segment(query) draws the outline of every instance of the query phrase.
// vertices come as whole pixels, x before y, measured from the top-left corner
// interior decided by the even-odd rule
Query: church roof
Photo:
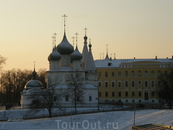
[[[51,61],[60,60],[61,56],[59,52],[57,51],[55,47],[54,47],[51,54],[49,55],[48,60]]]
[[[77,45],[75,50],[71,55],[71,59],[74,60],[81,60],[82,59],[82,55],[79,51]]]
[[[57,47],[57,51],[61,54],[69,54],[73,53],[74,49],[73,47],[68,41],[66,37],[66,36],[65,32],[63,38],[61,42]]]

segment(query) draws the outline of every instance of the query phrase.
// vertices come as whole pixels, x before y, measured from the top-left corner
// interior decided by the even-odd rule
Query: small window
[[[147,77],[148,76],[148,72],[146,70],[145,72],[145,77]]]
[[[92,96],[89,96],[89,101],[92,101]]]
[[[154,81],[151,81],[151,87],[154,87],[155,85]]]
[[[108,87],[108,83],[109,82],[105,81],[105,87]]]
[[[112,87],[115,87],[115,83],[116,82],[112,81]]]
[[[141,97],[141,92],[138,92],[138,96]]]
[[[121,92],[120,93],[119,91],[118,96],[121,97]]]
[[[125,96],[128,97],[128,92],[125,92]]]
[[[114,77],[114,72],[112,72],[112,77]]]
[[[128,77],[128,71],[125,71],[125,77]]]
[[[138,87],[141,87],[141,81],[138,81]]]
[[[152,69],[151,74],[151,76],[154,77],[154,71]]]
[[[136,96],[135,95],[134,91],[133,93],[132,91],[132,97]]]
[[[105,92],[105,97],[108,97],[108,92]]]
[[[152,97],[154,97],[154,92],[152,92]]]
[[[118,87],[121,87],[121,82],[119,80],[118,84]]]
[[[125,81],[125,87],[128,87],[128,81]]]
[[[132,71],[132,77],[136,76],[135,75],[134,71]]]
[[[118,72],[118,77],[121,77],[121,72]]]
[[[141,71],[138,71],[138,77],[141,77]]]
[[[108,72],[105,72],[105,77],[108,77]]]
[[[112,91],[112,97],[116,96],[115,95],[114,91],[113,93]]]
[[[148,87],[148,83],[149,82],[145,81],[145,87]]]
[[[98,84],[99,87],[101,87],[101,81],[99,81]]]
[[[135,83],[136,82],[132,81],[132,87],[135,87]]]

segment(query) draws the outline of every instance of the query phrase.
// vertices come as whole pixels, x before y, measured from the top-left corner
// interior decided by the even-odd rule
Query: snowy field
[[[19,129],[23,130],[36,129],[50,130],[63,129],[80,129],[78,130],[85,129],[105,129],[130,130],[131,127],[134,123],[134,111],[115,111],[113,112],[105,112],[89,114],[81,114],[77,115],[60,117],[46,118],[39,119],[25,120],[17,120],[0,122],[0,129],[4,130],[7,129],[13,129],[19,130]],[[169,125],[169,126],[173,124],[173,110],[137,110],[135,113],[135,123],[136,125],[140,125],[150,123],[156,124]]]

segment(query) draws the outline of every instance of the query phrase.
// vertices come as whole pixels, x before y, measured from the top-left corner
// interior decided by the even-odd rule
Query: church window
[[[92,96],[90,94],[89,98],[89,101],[92,101]]]

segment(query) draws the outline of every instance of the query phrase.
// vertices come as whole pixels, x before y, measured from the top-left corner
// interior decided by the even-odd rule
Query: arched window
[[[155,85],[154,81],[151,81],[151,87],[154,87]]]

